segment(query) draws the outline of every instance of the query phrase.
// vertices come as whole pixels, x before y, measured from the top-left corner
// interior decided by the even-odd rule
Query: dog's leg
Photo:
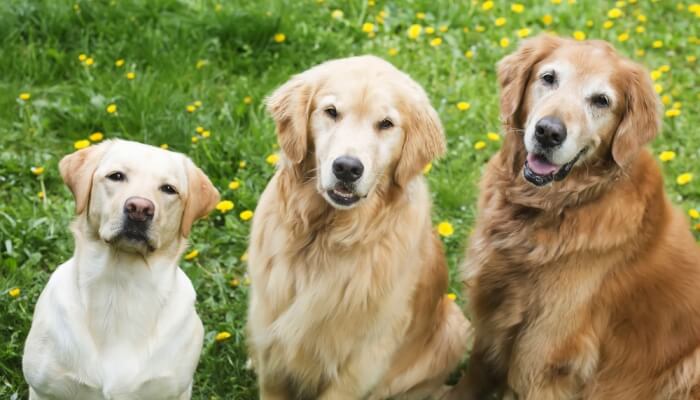
[[[447,298],[442,298],[442,305],[443,315],[442,324],[434,333],[429,343],[422,349],[422,353],[409,368],[390,378],[380,385],[372,398],[380,399],[397,396],[401,399],[423,399],[427,397],[439,397],[439,392],[444,392],[443,386],[449,375],[458,365],[464,355],[471,340],[472,328],[460,309],[453,301]]]
[[[474,348],[469,360],[469,364],[467,372],[458,383],[447,395],[443,397],[443,400],[480,400],[487,399],[496,392],[501,397],[504,388],[506,377],[506,371],[488,360],[487,355],[487,346],[484,341],[478,335],[475,340]]]

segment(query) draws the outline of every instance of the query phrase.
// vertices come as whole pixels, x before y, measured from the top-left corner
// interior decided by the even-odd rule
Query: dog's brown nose
[[[148,221],[152,219],[154,215],[155,207],[152,201],[141,197],[131,197],[126,200],[124,207],[124,212],[129,220],[141,222]]]

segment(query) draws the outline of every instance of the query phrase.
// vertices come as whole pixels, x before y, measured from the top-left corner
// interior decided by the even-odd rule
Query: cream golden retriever
[[[441,123],[422,88],[406,75],[381,59],[366,56],[329,61],[294,77],[271,95],[267,105],[277,125],[279,143],[284,155],[280,167],[262,195],[255,214],[249,249],[249,272],[252,282],[248,320],[249,342],[252,359],[258,374],[262,399],[341,399],[421,398],[439,390],[451,370],[457,366],[466,347],[468,323],[457,306],[444,295],[448,277],[441,244],[432,229],[428,188],[420,170],[446,148]]]
[[[133,142],[114,140],[81,150],[65,157],[60,163],[61,176],[74,195],[77,217],[72,226],[75,239],[75,255],[55,271],[39,298],[24,351],[23,371],[30,388],[30,399],[92,400],[97,399],[190,399],[193,376],[202,346],[203,328],[194,306],[195,294],[191,282],[177,264],[187,242],[186,238],[194,221],[208,213],[218,201],[218,193],[204,174],[184,155]]]
[[[665,194],[661,171],[645,145],[655,137],[659,128],[658,100],[646,70],[621,56],[607,43],[599,41],[576,42],[546,35],[524,42],[518,51],[502,60],[497,68],[501,90],[501,112],[507,134],[502,149],[490,160],[482,180],[478,220],[471,242],[465,274],[475,329],[475,344],[467,375],[451,394],[451,399],[486,399],[492,393],[504,393],[521,400],[681,400],[700,399],[700,253],[683,214],[673,207]]]

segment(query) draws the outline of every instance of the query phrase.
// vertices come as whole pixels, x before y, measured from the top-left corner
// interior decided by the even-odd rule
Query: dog
[[[203,343],[203,327],[194,307],[195,292],[189,279],[176,264],[187,245],[187,237],[194,221],[206,215],[217,203],[219,194],[207,177],[191,160],[181,154],[130,141],[110,140],[63,157],[59,165],[61,176],[75,197],[76,218],[72,225],[75,242],[74,256],[55,270],[38,300],[23,355],[23,373],[30,387],[30,399],[190,399],[193,378]]]
[[[501,115],[506,133],[502,149],[489,161],[482,179],[477,221],[464,266],[464,283],[469,294],[476,339],[466,375],[447,399],[485,399],[494,394],[522,400],[611,399],[700,400],[700,253],[683,214],[674,208],[665,194],[661,171],[645,145],[655,137],[660,127],[658,99],[648,74],[642,67],[619,55],[611,45],[602,41],[576,41],[549,36],[541,36],[524,42],[516,52],[498,63]]]
[[[258,375],[261,399],[343,399],[424,398],[440,388],[467,348],[468,323],[458,306],[445,295],[448,279],[442,246],[432,227],[430,213],[430,194],[421,172],[426,164],[443,153],[446,145],[441,123],[422,88],[408,76],[384,60],[369,55],[329,61],[293,77],[266,100],[268,108],[275,122],[282,155],[279,168],[260,198],[253,222],[249,247],[248,271],[252,281],[247,327],[251,358]]]

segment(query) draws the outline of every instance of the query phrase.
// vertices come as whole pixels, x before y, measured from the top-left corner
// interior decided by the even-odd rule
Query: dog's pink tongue
[[[550,163],[543,158],[533,154],[529,153],[527,157],[528,164],[531,170],[539,175],[548,175],[553,173],[559,168],[555,165]]]

